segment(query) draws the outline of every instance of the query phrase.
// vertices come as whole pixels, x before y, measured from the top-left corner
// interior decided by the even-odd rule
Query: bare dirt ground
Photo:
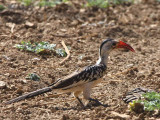
[[[122,40],[130,44],[135,49],[136,53],[126,52],[121,52],[117,51],[110,55],[108,66],[107,74],[104,78],[103,82],[94,88],[91,96],[98,99],[101,103],[110,105],[107,107],[99,106],[89,109],[83,110],[77,105],[77,101],[72,94],[54,95],[52,92],[13,104],[5,106],[0,104],[0,120],[25,120],[32,119],[30,120],[69,119],[77,120],[82,119],[91,119],[95,120],[102,119],[130,119],[135,120],[150,119],[152,120],[160,118],[160,116],[156,116],[144,113],[139,114],[129,111],[127,104],[122,101],[122,96],[128,91],[138,87],[142,87],[159,91],[160,89],[160,3],[150,1],[137,4],[128,4],[113,6],[105,9],[89,8],[82,8],[81,3],[74,1],[72,5],[66,4],[62,4],[52,8],[39,8],[35,7],[26,9],[22,8],[14,8],[0,12],[0,81],[6,82],[6,87],[0,89],[0,103],[5,102],[20,95],[49,85],[57,79],[62,77],[79,68],[87,65],[94,64],[98,58],[98,51],[101,41],[109,37]],[[44,41],[57,44],[57,47],[62,47],[61,43],[62,39],[66,45],[71,47],[71,58],[61,65],[59,63],[65,58],[54,55],[39,55],[28,52],[20,51],[13,46],[23,41],[37,42]],[[25,77],[29,74],[34,72],[39,75],[41,78],[40,82],[36,81],[26,80]],[[115,115],[116,112],[124,116]],[[27,22],[33,23],[28,25]],[[5,3],[6,5],[10,3]]]

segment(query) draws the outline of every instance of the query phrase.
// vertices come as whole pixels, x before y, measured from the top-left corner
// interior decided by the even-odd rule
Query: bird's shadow
[[[80,110],[78,111],[89,109],[93,109],[93,108],[101,106],[105,107],[109,107],[111,106],[107,104],[103,104],[99,102],[94,102],[96,103],[89,103],[84,107],[83,107],[79,104],[76,105],[78,106],[68,107],[55,107],[56,110],[65,110],[63,111],[68,110]]]

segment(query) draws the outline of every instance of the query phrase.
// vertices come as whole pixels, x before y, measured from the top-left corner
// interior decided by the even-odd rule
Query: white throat
[[[106,55],[99,56],[99,58],[97,62],[96,61],[97,66],[99,64],[103,64],[107,66],[108,58],[108,54],[104,54]]]

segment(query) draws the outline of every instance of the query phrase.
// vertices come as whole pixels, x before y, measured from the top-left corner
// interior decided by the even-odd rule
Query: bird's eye
[[[117,46],[116,45],[115,41],[114,43],[112,43],[113,46]]]

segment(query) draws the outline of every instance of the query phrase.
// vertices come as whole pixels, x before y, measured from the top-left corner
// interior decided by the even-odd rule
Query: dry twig
[[[11,28],[11,32],[13,35],[15,24],[12,24]]]
[[[65,49],[66,53],[67,53],[67,57],[63,59],[60,63],[61,64],[63,64],[68,58],[69,60],[70,55],[70,51],[69,50],[65,44],[63,40],[61,43]]]

